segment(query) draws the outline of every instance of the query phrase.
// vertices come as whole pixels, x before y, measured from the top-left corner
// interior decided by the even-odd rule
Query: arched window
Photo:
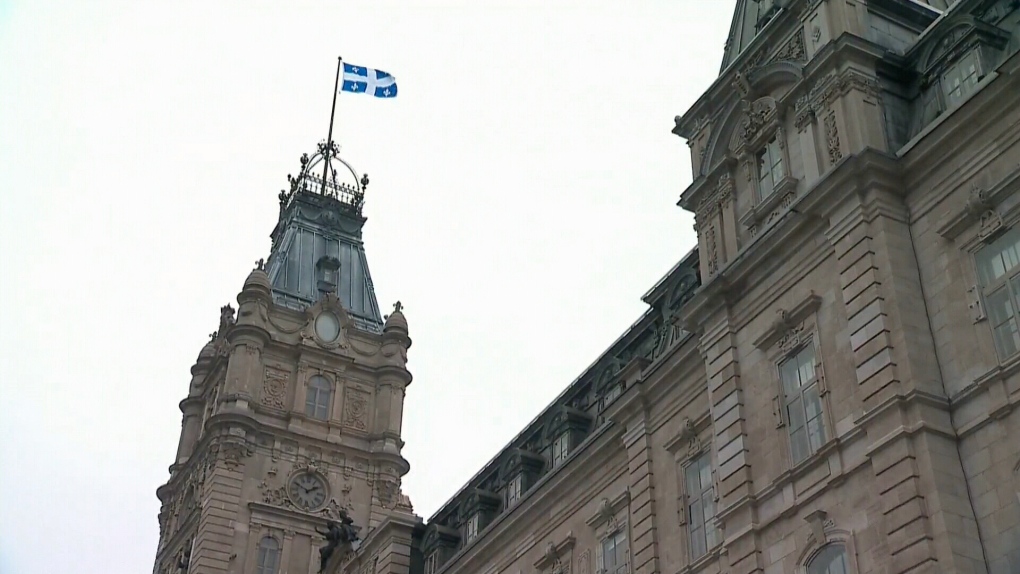
[[[332,387],[328,379],[320,375],[314,375],[309,382],[307,392],[305,414],[310,417],[321,420],[328,420],[331,402]]]
[[[258,546],[257,565],[256,574],[277,574],[279,569],[280,551],[280,546],[276,539],[267,535],[260,542]]]
[[[830,544],[822,549],[809,563],[807,569],[808,574],[849,574],[846,556],[845,547],[840,544]]]

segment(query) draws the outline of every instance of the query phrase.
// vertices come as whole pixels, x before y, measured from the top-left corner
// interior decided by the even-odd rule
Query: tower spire
[[[348,162],[341,158],[335,142],[321,141],[313,155],[302,154],[299,176],[288,175],[290,190],[281,190],[279,220],[272,233],[272,250],[266,265],[276,303],[296,309],[306,309],[328,293],[334,293],[348,311],[360,328],[381,333],[383,322],[369,271],[362,238],[362,228],[366,220],[362,213],[366,189],[369,182],[367,174],[358,174]]]

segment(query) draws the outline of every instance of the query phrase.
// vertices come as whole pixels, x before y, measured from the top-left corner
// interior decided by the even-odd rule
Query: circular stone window
[[[340,333],[340,324],[337,316],[330,312],[323,312],[316,318],[314,327],[317,336],[324,342],[332,342],[336,340]]]

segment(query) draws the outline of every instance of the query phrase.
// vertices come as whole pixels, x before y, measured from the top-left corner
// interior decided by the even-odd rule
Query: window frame
[[[784,143],[782,139],[785,135],[782,131],[777,129],[771,135],[764,144],[758,147],[754,155],[757,203],[763,203],[777,193],[787,175],[787,161]],[[765,180],[769,181],[767,191],[764,185]],[[777,167],[779,172],[777,177]]]
[[[806,574],[848,574],[852,573],[850,560],[848,556],[847,545],[839,541],[826,542],[816,550],[807,561],[804,567]],[[828,550],[838,548],[841,552],[837,555],[842,558],[842,572],[830,570],[831,563],[825,566],[825,570],[818,570],[822,565],[814,566],[819,561]]]
[[[305,404],[304,413],[306,417],[314,420],[325,421],[331,420],[333,407],[334,385],[332,381],[322,373],[316,373],[309,377],[305,391]],[[325,389],[314,385],[314,383],[320,379],[325,382]],[[325,397],[323,404],[318,403],[322,397],[324,393]],[[323,412],[322,416],[319,416],[320,408]]]
[[[975,275],[981,295],[981,300],[996,356],[1001,363],[1020,354],[1020,284],[1016,283],[1020,280],[1020,228],[1012,226],[982,242],[973,250],[972,257]],[[1015,236],[1017,242],[1013,244],[1015,263],[1006,269],[1003,254],[1009,247],[1008,242],[996,255],[1003,264],[1003,271],[1000,276],[988,279],[984,274],[982,266],[983,253],[1012,236]],[[1005,289],[1006,301],[1010,305],[1011,316],[996,324],[995,310],[990,298]],[[1007,353],[999,337],[998,329],[1008,323],[1012,323],[1014,349]]]
[[[597,555],[598,560],[597,571],[600,574],[628,574],[630,565],[630,541],[625,523],[616,528],[608,531],[604,536],[600,538]],[[611,571],[607,565],[606,556],[607,543],[612,543],[614,563]],[[621,546],[622,548],[622,560],[621,557]]]
[[[424,563],[424,574],[435,574],[438,569],[438,562],[439,549],[434,549],[426,555]]]
[[[465,523],[465,544],[470,542],[477,538],[480,532],[480,512],[473,512]]]
[[[265,535],[259,541],[256,548],[256,557],[255,574],[278,574],[280,567],[280,560],[282,552],[282,546],[278,540],[273,536],[269,535]],[[275,562],[270,566],[265,565],[265,560],[269,555],[272,551],[272,560]],[[265,548],[266,541],[272,542],[276,548]],[[262,553],[265,549],[265,554]]]
[[[685,522],[687,529],[688,556],[689,562],[694,562],[709,554],[721,544],[720,530],[715,523],[717,512],[716,473],[711,449],[704,449],[691,456],[682,465],[682,476]],[[692,492],[690,471],[696,467],[699,481],[697,492]],[[695,528],[694,506],[700,502],[701,527]],[[700,531],[700,539],[703,545],[699,553],[696,548],[696,531]],[[710,504],[712,509],[711,516],[707,516],[705,509]],[[707,484],[703,482],[705,468],[708,472]],[[708,536],[711,531],[714,541]]]
[[[550,456],[552,467],[555,468],[562,464],[568,457],[570,453],[570,431],[564,431],[556,436],[553,441],[551,447],[551,454]]]
[[[830,429],[827,428],[827,410],[824,399],[825,394],[824,379],[821,370],[820,353],[813,334],[781,356],[776,365],[779,380],[782,423],[786,428],[787,443],[790,450],[790,458],[794,467],[810,459],[820,451],[831,438]],[[796,396],[789,395],[787,381],[784,377],[784,366],[797,359],[807,350],[811,350],[811,376],[806,382],[800,378],[806,365],[802,365],[793,372],[798,377],[797,386],[791,389]],[[802,430],[804,434],[805,448],[803,455],[798,457],[798,450],[795,444],[794,433]],[[814,388],[814,399],[819,412],[812,416],[807,407],[806,395]],[[821,437],[816,445],[812,444],[810,423],[817,421],[817,429]],[[798,402],[801,415],[801,424],[795,426],[795,420],[791,412],[793,404]]]
[[[507,508],[514,506],[522,497],[524,493],[523,482],[524,481],[523,472],[519,472],[512,477],[507,483],[505,499]]]

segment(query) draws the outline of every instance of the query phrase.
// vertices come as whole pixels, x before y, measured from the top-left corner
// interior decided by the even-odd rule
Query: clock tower
[[[218,328],[198,355],[186,396],[181,402],[182,432],[169,480],[156,491],[162,504],[159,516],[160,536],[153,574],[279,574],[318,573],[327,524],[349,519],[362,541],[383,524],[387,529],[396,521],[412,527],[418,520],[399,486],[410,465],[402,456],[401,424],[405,390],[413,378],[406,368],[409,329],[398,302],[389,316],[381,317],[362,241],[363,205],[368,180],[339,157],[334,143],[321,143],[313,156],[302,155],[300,172],[279,195],[279,215],[268,260],[258,262],[237,296],[237,310],[228,304],[221,308]]]

